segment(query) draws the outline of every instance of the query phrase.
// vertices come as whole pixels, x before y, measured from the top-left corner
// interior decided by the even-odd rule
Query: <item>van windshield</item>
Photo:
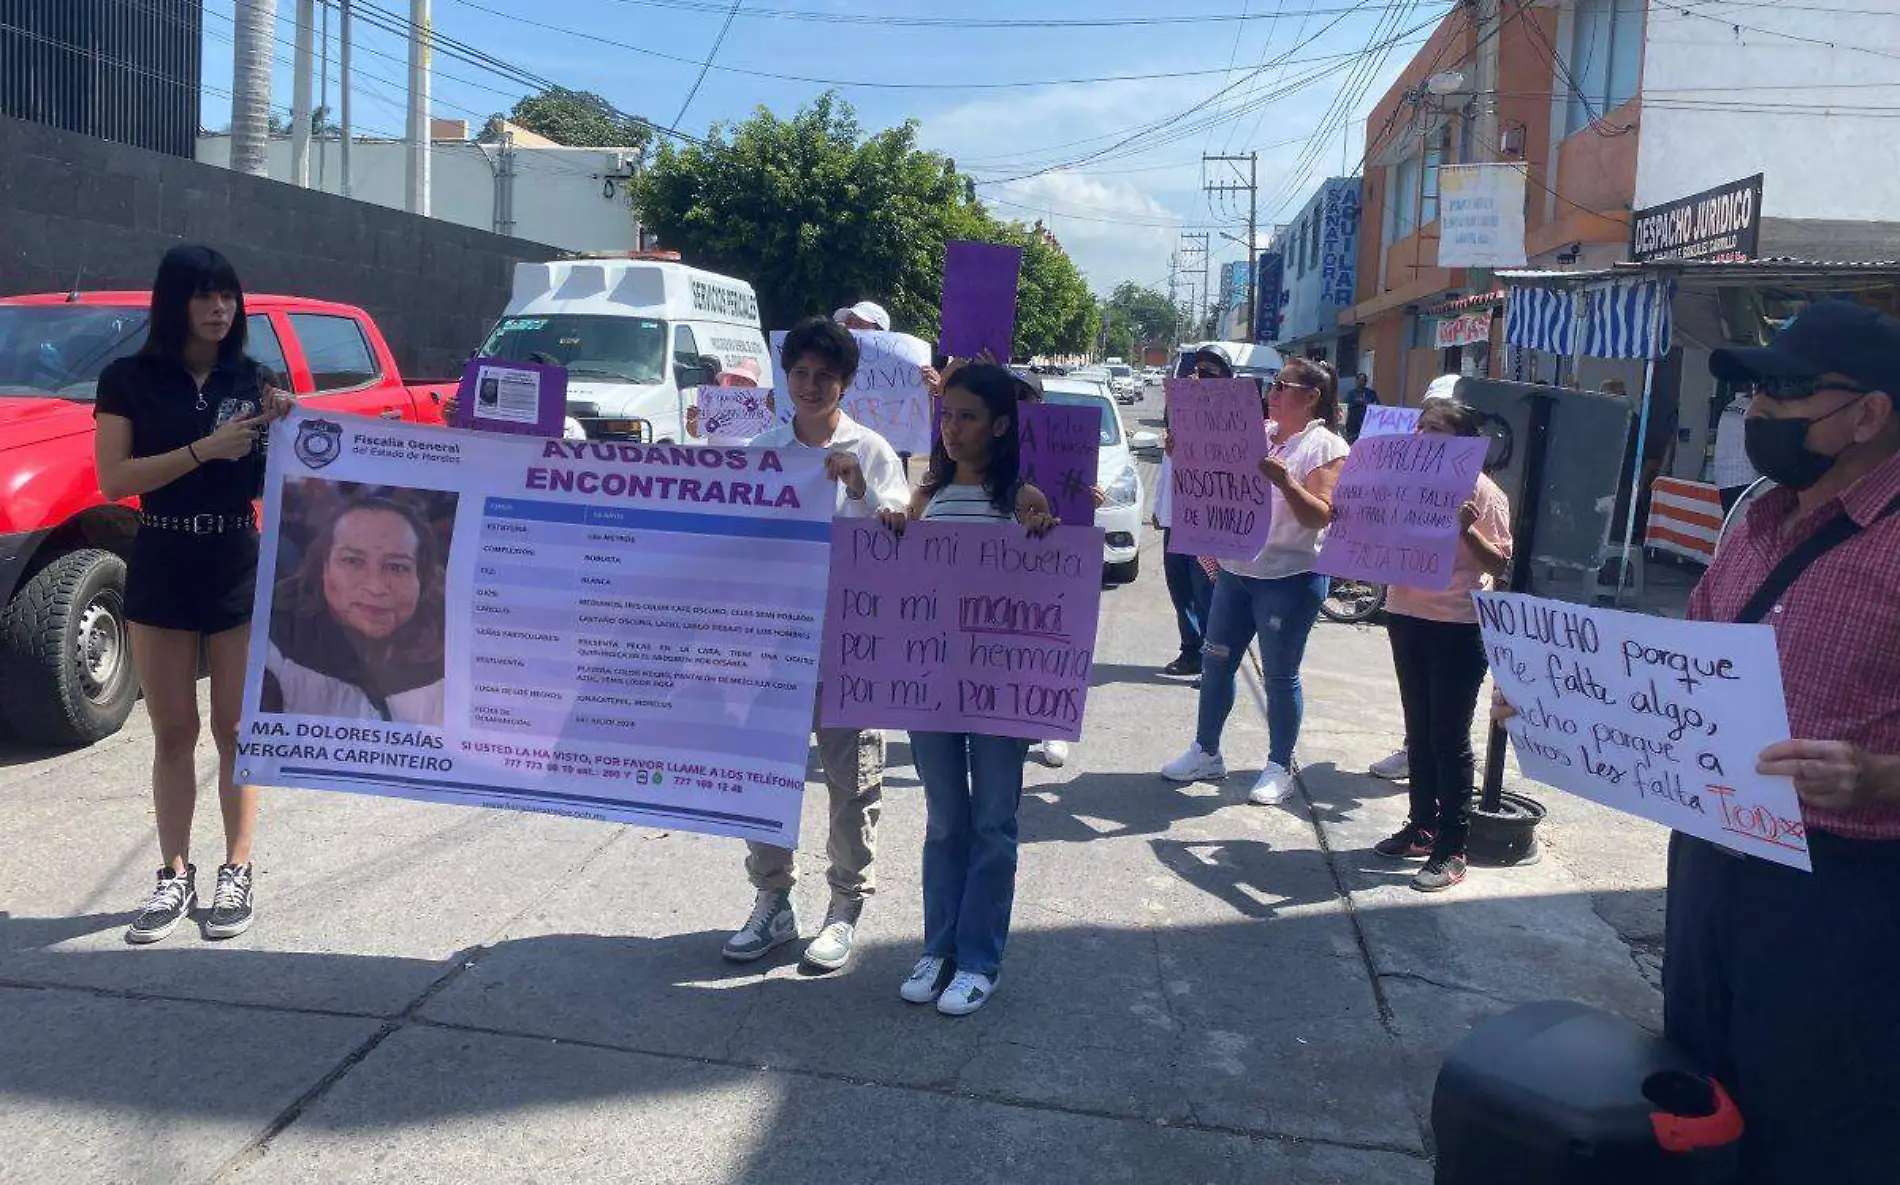
[[[564,366],[572,377],[645,385],[664,382],[668,325],[659,319],[571,314],[504,316],[480,350],[484,356]]]

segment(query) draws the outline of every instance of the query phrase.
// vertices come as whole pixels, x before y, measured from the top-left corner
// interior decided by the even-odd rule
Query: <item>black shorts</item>
[[[260,540],[256,531],[238,531],[221,534],[199,535],[141,527],[135,537],[128,562],[125,615],[133,624],[212,635],[247,623],[251,620]]]

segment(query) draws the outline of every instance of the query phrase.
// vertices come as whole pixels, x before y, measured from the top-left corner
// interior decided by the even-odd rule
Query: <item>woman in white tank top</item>
[[[899,992],[907,1002],[936,1003],[939,1013],[956,1016],[976,1011],[995,991],[1011,916],[1017,863],[1017,812],[1028,740],[980,733],[911,731],[912,754],[926,794],[927,825],[923,856],[925,950]],[[905,511],[881,510],[880,519],[900,533],[909,520],[995,525],[995,529],[1014,530],[1018,522],[1035,536],[1055,526],[1045,495],[1020,480],[1017,404],[1021,381],[1002,366],[975,362],[945,377],[939,439],[933,448],[929,470]]]

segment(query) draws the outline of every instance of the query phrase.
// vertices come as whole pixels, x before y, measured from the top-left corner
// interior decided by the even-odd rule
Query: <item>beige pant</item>
[[[874,892],[875,829],[880,814],[886,746],[883,731],[818,728],[818,709],[814,704],[814,725],[830,802],[827,854],[829,858],[828,880],[834,896],[856,901]],[[748,840],[747,872],[755,889],[789,891],[796,879],[794,850]]]

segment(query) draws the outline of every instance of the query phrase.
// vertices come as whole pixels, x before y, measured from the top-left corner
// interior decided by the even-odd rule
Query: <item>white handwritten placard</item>
[[[1359,434],[1360,439],[1377,436],[1410,434],[1415,432],[1421,409],[1381,405],[1371,405],[1367,407]]]
[[[1768,626],[1683,621],[1565,603],[1511,593],[1474,593],[1491,670],[1501,693],[1518,711],[1507,727],[1526,777],[1763,859],[1806,870],[1811,867],[1800,807],[1790,779],[1756,774],[1759,751],[1790,735],[1774,634]]]
[[[897,452],[928,455],[931,445],[931,401],[922,370],[931,362],[930,344],[906,333],[853,330],[861,351],[858,369],[840,404],[845,414],[883,437]],[[790,423],[794,410],[784,365],[775,368],[777,417],[779,423]],[[770,338],[774,358],[781,358],[785,331],[773,331]]]

